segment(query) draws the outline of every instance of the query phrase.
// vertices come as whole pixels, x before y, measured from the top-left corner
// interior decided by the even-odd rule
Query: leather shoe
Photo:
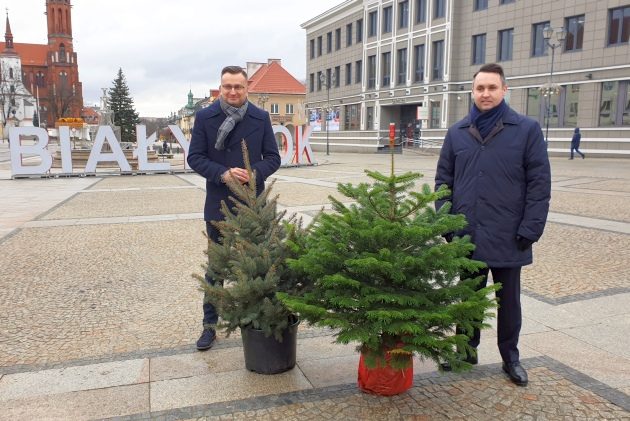
[[[210,349],[213,345],[216,338],[216,333],[214,329],[210,328],[204,328],[204,329],[196,344],[197,349],[201,351]]]
[[[507,374],[512,382],[519,386],[526,386],[528,383],[528,377],[525,369],[521,366],[520,362],[516,362],[506,363],[504,362],[502,366],[503,371]]]
[[[467,357],[462,361],[464,361],[472,365],[477,365],[478,363],[478,358],[476,354],[472,355],[467,354]],[[452,371],[452,367],[449,362],[445,362],[440,364],[441,367],[443,371],[448,372]]]

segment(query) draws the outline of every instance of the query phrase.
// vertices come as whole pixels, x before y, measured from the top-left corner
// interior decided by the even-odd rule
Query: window
[[[388,33],[392,32],[392,8],[393,7],[390,6],[383,8],[383,33]]]
[[[44,75],[42,72],[38,72],[35,76],[36,84],[36,86],[41,87],[46,87]]]
[[[382,85],[384,88],[389,87],[391,80],[391,52],[382,53],[381,63]]]
[[[363,38],[363,19],[359,19],[356,23],[356,41],[357,43],[361,43]]]
[[[475,11],[486,10],[488,7],[488,0],[474,0],[473,3],[473,11]]]
[[[332,73],[331,69],[329,68],[330,69],[326,69],[326,75],[325,84],[325,88],[328,88],[332,87],[331,81]]]
[[[564,90],[565,91],[564,100],[564,110],[563,127],[577,127],[577,122],[579,106],[579,97],[580,85],[576,84],[572,85],[567,85]]]
[[[377,56],[373,55],[368,57],[368,88],[375,88],[376,76],[376,57]]]
[[[501,5],[513,3],[517,0],[500,0],[499,3]]]
[[[409,2],[408,0],[404,0],[399,3],[398,10],[398,27],[401,28],[407,28],[409,24]]]
[[[317,73],[317,91],[321,91],[322,87],[322,73],[323,72],[319,71]]]
[[[486,43],[486,34],[479,34],[477,35],[473,35],[472,40],[472,64],[474,65],[481,64],[485,63]]]
[[[335,87],[339,87],[340,85],[341,76],[340,73],[340,66],[336,66],[334,69],[334,76],[332,85]]]
[[[630,6],[627,6],[609,10],[608,27],[608,45],[617,45],[629,42],[630,36]]]
[[[329,53],[333,52],[332,51],[332,32],[328,32],[326,36],[327,44],[326,52]]]
[[[630,126],[630,80],[623,81],[610,81],[602,83],[602,92],[600,105],[599,126],[605,127],[608,126]]]
[[[352,44],[352,23],[346,25],[346,46],[351,46]]]
[[[373,130],[374,124],[374,107],[366,107],[366,130]]]
[[[565,19],[565,27],[567,30],[564,46],[564,51],[573,51],[582,50],[583,42],[584,31],[584,27],[585,15],[580,15],[578,16],[570,17]]]
[[[314,59],[315,57],[315,41],[316,40],[312,39],[310,41],[310,59]]]
[[[15,87],[14,85],[10,85],[10,93],[15,93]]]
[[[426,21],[427,9],[427,0],[416,0],[416,15],[415,22],[418,23],[425,23]]]
[[[430,103],[430,128],[440,128],[441,112],[441,102],[438,100],[431,100]]]
[[[433,42],[433,57],[432,80],[443,80],[444,62],[444,40]]]
[[[322,55],[322,36],[319,36],[317,39],[317,55],[318,57]]]
[[[309,76],[309,92],[314,92],[314,75],[312,72]]]
[[[527,115],[536,120],[544,127],[548,117],[550,127],[577,127],[579,95],[580,85],[571,85],[561,86],[557,93],[553,93],[549,96],[541,93],[540,88],[529,88],[527,91]],[[549,107],[549,113],[547,116],[547,107]]]
[[[374,11],[369,13],[368,18],[369,19],[368,24],[368,37],[376,36],[377,30],[377,11]]]
[[[407,76],[407,48],[397,49],[397,78],[396,82],[398,85],[402,85],[406,84]]]
[[[425,52],[425,46],[426,45],[423,44],[414,46],[414,82],[424,82]]]
[[[513,56],[513,28],[509,29],[498,31],[498,42],[497,57],[497,61],[507,61],[512,60]]]
[[[66,61],[66,51],[65,46],[64,44],[60,44],[59,51],[59,61],[63,63],[67,62]]]
[[[360,130],[360,104],[352,104],[344,106],[344,126],[345,130]]]
[[[339,50],[341,47],[341,28],[337,28],[335,31],[335,50]]]
[[[446,14],[445,11],[445,0],[434,0],[434,19],[443,18],[444,18]]]
[[[362,81],[362,60],[359,60],[355,62],[355,83],[361,83]]]
[[[14,78],[13,73],[13,68],[9,68],[9,78],[12,79]]]
[[[532,56],[536,57],[546,55],[547,51],[548,45],[543,35],[543,29],[548,26],[550,26],[550,21],[538,23],[533,25],[532,34]]]
[[[526,112],[528,117],[536,120],[543,125],[543,102],[545,102],[540,100],[542,96],[539,88],[527,88],[527,108]]]
[[[285,109],[285,114],[294,114],[294,108],[293,104],[286,104]]]
[[[272,103],[271,105],[271,109],[270,113],[273,114],[279,114],[279,105],[276,103]]]
[[[345,83],[346,85],[350,85],[352,82],[352,63],[347,63],[345,67]]]

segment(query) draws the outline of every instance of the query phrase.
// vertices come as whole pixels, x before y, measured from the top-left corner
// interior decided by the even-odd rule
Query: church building
[[[44,3],[46,8],[48,43],[42,44],[14,43],[8,16],[6,23],[5,42],[0,44],[0,85],[12,86],[17,90],[20,85],[30,94],[30,99],[25,97],[22,119],[26,120],[22,124],[18,122],[14,125],[30,125],[26,121],[33,121],[35,110],[40,109],[34,123],[42,127],[54,127],[57,119],[71,117],[80,117],[83,106],[82,85],[79,79],[77,56],[73,49],[72,33],[71,0],[48,0]],[[29,113],[28,104],[34,101],[33,111]],[[20,63],[21,71],[13,67]],[[17,32],[19,37],[19,28],[15,28]]]

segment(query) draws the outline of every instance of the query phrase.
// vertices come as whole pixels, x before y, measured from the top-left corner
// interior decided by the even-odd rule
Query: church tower
[[[49,67],[48,90],[48,116],[49,128],[61,117],[80,117],[83,106],[82,91],[82,85],[79,81],[77,55],[73,50],[71,4],[71,0],[46,0],[46,8],[48,35],[48,44],[47,59]]]

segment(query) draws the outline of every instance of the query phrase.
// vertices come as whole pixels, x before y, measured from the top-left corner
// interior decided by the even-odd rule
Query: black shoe
[[[477,365],[478,363],[478,358],[476,354],[474,355],[467,355],[467,357],[462,361],[464,361],[472,365]],[[440,364],[441,367],[443,371],[448,372],[452,371],[452,367],[449,362],[445,362]]]
[[[528,377],[526,372],[519,362],[506,363],[504,362],[502,366],[503,371],[508,374],[509,377],[512,382],[519,386],[526,386],[528,383]]]
[[[200,337],[196,343],[197,350],[206,350],[210,349],[213,345],[216,338],[216,333],[214,329],[210,328],[204,328],[204,329]]]

